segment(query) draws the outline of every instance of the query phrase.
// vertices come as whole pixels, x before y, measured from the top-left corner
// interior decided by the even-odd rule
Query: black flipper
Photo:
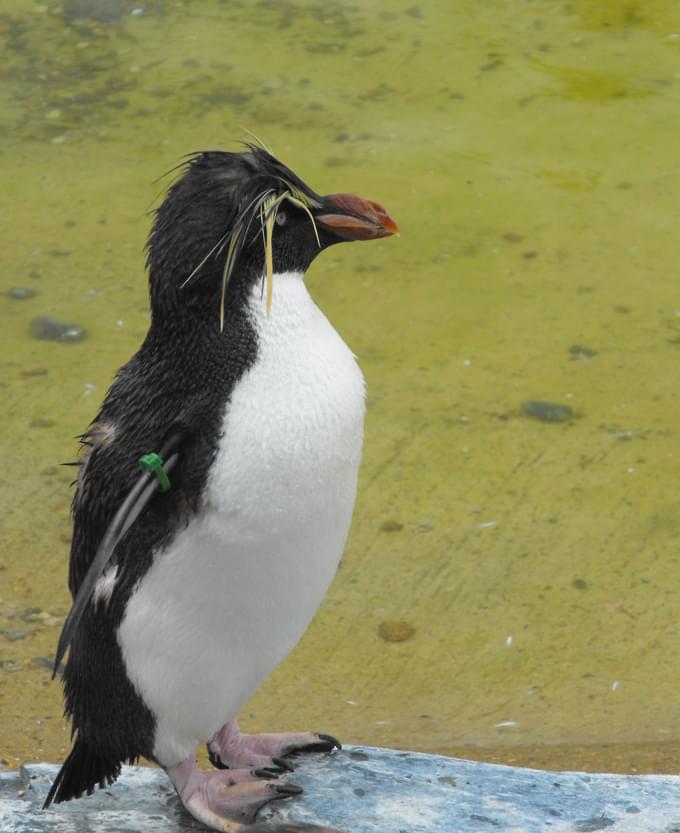
[[[84,792],[91,794],[96,786],[104,787],[113,783],[120,774],[121,766],[118,756],[108,758],[85,744],[81,739],[77,738],[69,755],[60,769],[52,785],[43,805],[44,810],[52,803],[58,803],[79,797]]]
[[[154,472],[144,471],[119,508],[108,527],[84,578],[79,587],[71,609],[65,620],[58,643],[54,665],[53,680],[63,659],[94,590],[95,585],[107,566],[118,543],[160,487],[160,481]],[[165,474],[169,473],[177,462],[179,454],[176,450],[184,433],[174,433],[161,449],[159,456],[164,461],[163,468]]]

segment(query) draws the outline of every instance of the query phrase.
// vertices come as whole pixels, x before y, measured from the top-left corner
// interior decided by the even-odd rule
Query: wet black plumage
[[[71,799],[116,779],[122,762],[133,762],[141,756],[152,758],[154,718],[129,681],[115,636],[131,591],[150,566],[153,554],[197,511],[219,438],[220,416],[236,382],[256,359],[256,334],[243,311],[252,283],[262,276],[264,258],[259,219],[254,216],[225,296],[225,331],[219,330],[219,311],[225,251],[214,246],[260,192],[294,186],[314,199],[318,198],[294,174],[266,151],[251,146],[245,153],[207,152],[192,156],[156,213],[148,244],[148,256],[151,326],[141,347],[118,374],[89,430],[83,436],[85,448],[72,507],[74,527],[70,556],[69,589],[75,597],[100,542],[118,507],[139,478],[138,459],[147,452],[158,451],[171,435],[180,434],[179,460],[172,474],[172,490],[155,494],[142,514],[117,545],[112,561],[119,566],[119,576],[109,604],[88,604],[72,640],[64,673],[65,713],[72,721],[74,745],[51,789],[45,804]],[[277,258],[293,268],[306,268],[320,248],[305,212],[291,209],[298,226],[296,235],[274,235]],[[326,232],[321,242],[323,247],[339,240]],[[195,271],[211,249],[213,254]]]
[[[84,448],[72,510],[74,526],[68,579],[75,604],[63,630],[59,651],[70,649],[64,672],[65,710],[72,723],[74,744],[47,797],[45,805],[70,799],[116,779],[123,762],[153,757],[156,719],[129,680],[117,636],[131,597],[155,558],[200,511],[208,476],[220,442],[224,415],[234,388],[258,357],[258,337],[248,308],[255,286],[261,285],[269,313],[273,271],[303,273],[321,250],[343,240],[371,239],[397,233],[396,224],[379,204],[346,194],[319,196],[266,150],[250,146],[244,153],[206,152],[190,157],[156,213],[149,239],[147,259],[151,313],[150,328],[139,350],[119,372],[92,424],[83,437]],[[171,490],[150,492],[144,484],[154,479],[138,470],[141,456],[171,448]],[[107,600],[89,596],[108,564],[108,569],[118,571],[106,587]],[[117,524],[142,484],[145,498],[133,504],[142,511],[134,522]],[[190,811],[202,820],[206,809]]]

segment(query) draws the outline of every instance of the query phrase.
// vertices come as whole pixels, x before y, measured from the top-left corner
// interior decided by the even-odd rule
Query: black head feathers
[[[188,160],[158,209],[148,243],[148,260],[152,314],[155,322],[171,309],[175,314],[183,308],[190,312],[205,308],[223,330],[227,309],[253,287],[253,282],[265,280],[267,311],[271,306],[273,273],[288,271],[304,272],[318,253],[329,245],[346,240],[383,236],[397,231],[394,223],[381,206],[349,195],[320,196],[266,149],[249,144],[243,153],[208,151],[194,154]]]

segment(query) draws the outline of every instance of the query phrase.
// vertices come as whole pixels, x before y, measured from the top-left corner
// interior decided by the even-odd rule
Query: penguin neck
[[[161,353],[183,373],[191,373],[191,367],[212,365],[216,367],[226,362],[232,362],[241,354],[256,355],[258,342],[263,338],[276,341],[285,341],[301,332],[310,316],[319,312],[306,287],[303,272],[299,270],[284,270],[273,273],[271,306],[268,310],[266,276],[262,275],[250,282],[249,286],[234,285],[225,305],[224,324],[220,330],[219,311],[219,299],[211,299],[210,304],[165,307],[160,314],[152,314],[152,322],[142,351],[148,357],[154,357]]]
[[[306,287],[303,272],[295,270],[276,272],[272,275],[272,289],[271,306],[268,305],[267,298],[266,275],[253,285],[247,305],[249,315],[258,333],[282,333],[298,330],[300,325],[315,305]]]

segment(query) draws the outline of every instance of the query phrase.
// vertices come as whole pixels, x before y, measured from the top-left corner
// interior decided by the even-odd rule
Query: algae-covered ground
[[[0,551],[0,760],[61,760],[69,744],[58,683],[50,681],[49,661],[70,602],[66,587],[72,469],[63,468],[119,365],[135,350],[148,325],[143,247],[151,208],[168,181],[156,179],[192,150],[235,147],[252,130],[320,192],[349,191],[382,201],[401,226],[401,238],[334,248],[315,263],[307,280],[316,299],[361,360],[369,393],[365,455],[353,528],[339,575],[305,639],[248,704],[241,717],[248,730],[318,728],[346,740],[550,767],[674,772],[680,748],[679,675],[680,496],[678,211],[680,135],[680,10],[674,0],[489,0],[366,2],[195,2],[99,0],[0,1],[0,84],[3,262],[0,280],[0,354],[2,547]],[[63,342],[36,339],[30,321],[40,315],[83,328],[87,337]]]

